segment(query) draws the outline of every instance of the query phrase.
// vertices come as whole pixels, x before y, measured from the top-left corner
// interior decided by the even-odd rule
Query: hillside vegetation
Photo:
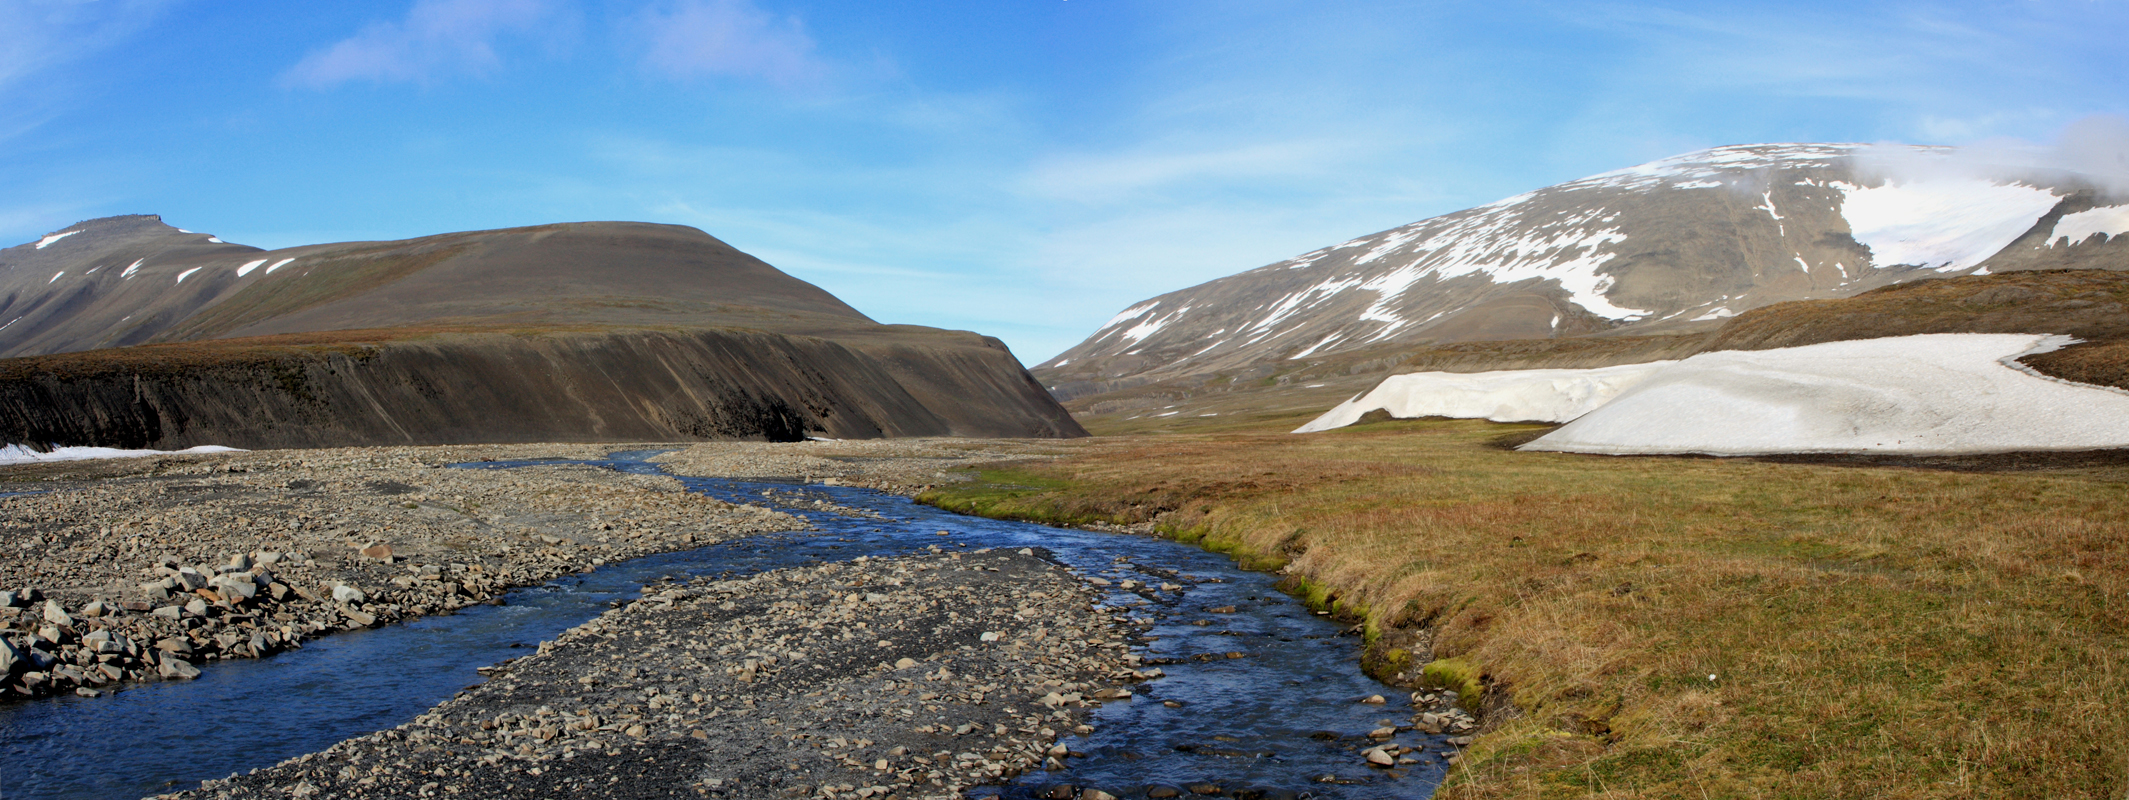
[[[1501,445],[1534,437],[1545,427],[1444,420],[1382,422],[1302,437],[1280,433],[1303,420],[1294,416],[1221,432],[1093,439],[1060,461],[986,472],[980,481],[927,497],[945,508],[1048,522],[1152,523],[1162,534],[1234,554],[1248,565],[1287,573],[1287,587],[1369,629],[1368,663],[1382,675],[1484,687],[1486,728],[1441,794],[1446,798],[1543,797],[2122,797],[2129,787],[2129,584],[2129,460],[2101,454],[2017,458],[1851,459],[1847,463],[1701,458],[1626,458],[1512,452]]]

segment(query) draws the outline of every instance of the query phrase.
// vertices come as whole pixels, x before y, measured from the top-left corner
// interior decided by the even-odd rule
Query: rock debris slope
[[[620,222],[577,223],[263,251],[170,227],[154,216],[95,219],[0,252],[0,355],[17,357],[0,363],[0,434],[13,443],[171,448],[202,444],[273,447],[489,442],[908,436],[1076,436],[1084,433],[996,339],[971,333],[876,323],[835,297],[691,227]]]
[[[1926,167],[1897,174],[1873,167],[1880,155],[1923,164],[1951,157],[1946,148],[1906,148],[1895,154],[1848,144],[1774,144],[1721,147],[1585,178],[1356,239],[1132,305],[1080,344],[1035,369],[1044,382],[1065,399],[1168,379],[1386,345],[1699,331],[1746,311],[1782,301],[1840,297],[1919,278],[2047,268],[2129,269],[2129,198],[2111,196],[2079,176],[2059,173],[1985,177]]]

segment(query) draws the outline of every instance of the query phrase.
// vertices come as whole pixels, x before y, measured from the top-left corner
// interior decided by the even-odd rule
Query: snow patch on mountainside
[[[221,446],[204,445],[176,451],[134,450],[99,447],[61,447],[42,453],[21,445],[7,445],[0,448],[0,465],[13,465],[48,462],[122,458],[131,458],[179,454],[201,454],[245,452],[239,449]]]
[[[2052,191],[2022,184],[2004,184],[1978,179],[1947,179],[1866,187],[1837,182],[1833,185],[1844,193],[1841,215],[1848,222],[1853,238],[1871,249],[1874,266],[1912,265],[1949,272],[1967,269],[1996,254],[2032,228],[2059,200]]]
[[[1378,408],[1403,419],[1431,416],[1487,419],[1500,422],[1527,421],[1567,422],[1599,407],[1675,361],[1659,362],[1590,369],[1551,369],[1461,373],[1430,372],[1391,376],[1367,393],[1339,405],[1293,432],[1310,433],[1348,426]]]
[[[236,269],[236,274],[240,277],[244,277],[260,266],[266,263],[267,259],[260,259],[244,263]]]
[[[34,249],[42,250],[55,243],[67,237],[75,235],[81,232],[80,230],[76,230],[52,234],[43,237],[35,244]]]
[[[1785,168],[1823,168],[1835,166],[1865,146],[1857,144],[1837,143],[1827,144],[1805,143],[1769,145],[1733,145],[1685,154],[1560,184],[1558,188],[1603,188],[1633,190],[1650,189],[1668,184],[1676,188],[1712,188],[1729,184],[1721,179],[1744,173]],[[1532,196],[1527,194],[1501,202],[1518,201]]]
[[[1808,452],[1864,452],[1946,454],[2129,447],[2129,392],[2045,378],[2014,364],[2019,356],[2051,350],[2075,341],[2067,337],[2025,334],[1925,334],[1759,351],[1703,353],[1669,366],[1582,417],[1526,445],[1522,449],[1607,454],[1674,454],[1749,455]]]
[[[2129,232],[2129,206],[2110,206],[2065,215],[2057,221],[2050,235],[2050,247],[2055,246],[2059,242],[2065,245],[2076,245],[2095,235],[2118,236]]]

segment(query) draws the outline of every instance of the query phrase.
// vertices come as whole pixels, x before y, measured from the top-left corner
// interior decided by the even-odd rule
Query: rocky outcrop
[[[826,339],[726,328],[722,330],[488,332],[347,334],[330,344],[268,339],[125,348],[0,361],[0,435],[12,442],[174,449],[204,444],[257,448],[466,443],[842,438],[897,436],[1072,436],[1085,434],[995,339],[920,328],[855,346]]]

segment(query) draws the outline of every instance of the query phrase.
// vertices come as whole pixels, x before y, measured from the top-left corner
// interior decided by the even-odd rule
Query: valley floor
[[[1380,422],[1312,435],[1285,434],[1307,417],[1268,415],[1251,423],[1227,415],[1169,435],[1097,437],[1066,458],[984,469],[978,482],[944,486],[923,499],[954,510],[1055,523],[1136,526],[1230,553],[1250,566],[1284,573],[1288,589],[1369,629],[1368,665],[1381,677],[1449,685],[1480,695],[1485,730],[1452,775],[1442,797],[2123,797],[2129,790],[2129,583],[2129,460],[2114,452],[1921,459],[1628,457],[1513,452],[1549,427],[1441,419]]]
[[[646,586],[646,597],[571,630],[410,723],[180,795],[188,797],[588,797],[941,796],[1040,766],[1101,695],[1138,678],[1123,645],[1124,628],[1094,609],[1089,588],[1032,552],[979,551],[786,569],[749,578]],[[63,692],[95,697],[144,681],[189,679],[223,660],[267,656],[318,636],[458,609],[616,560],[808,526],[796,516],[683,491],[677,479],[563,464],[449,470],[460,462],[601,458],[611,451],[662,449],[673,474],[799,478],[913,493],[941,480],[958,464],[1040,456],[1043,443],[900,440],[871,442],[548,445],[269,451],[49,463],[0,468],[0,520],[0,641],[6,641],[5,701]]]
[[[2112,454],[1938,460],[1630,458],[1511,451],[1546,427],[1443,420],[1377,422],[1309,436],[1284,434],[1306,418],[1289,415],[1194,432],[1060,441],[933,441],[698,444],[660,458],[674,474],[804,477],[912,493],[950,509],[1038,521],[1158,531],[1284,574],[1289,589],[1369,630],[1368,666],[1389,681],[1456,687],[1484,724],[1442,791],[1444,797],[2123,797],[2129,782],[2129,558],[2129,461]],[[1057,574],[1038,559],[997,552],[799,569],[738,581],[670,585],[580,627],[411,724],[195,793],[200,796],[481,796],[476,785],[583,796],[698,796],[716,788],[943,794],[1002,764],[1031,764],[1076,717],[1036,693],[1113,687],[1125,663],[1105,647],[965,642],[989,615],[1033,608],[1005,587],[1048,586]],[[312,557],[265,568],[292,593],[278,612],[229,601],[172,617],[117,611],[171,628],[138,637],[141,652],[181,637],[189,664],[243,655],[260,640],[221,634],[272,630],[285,636],[429,612],[597,562],[794,525],[785,515],[681,493],[670,480],[559,466],[503,471],[441,470],[436,465],[485,458],[592,457],[620,447],[572,445],[245,453],[9,468],[7,489],[65,488],[0,500],[0,590],[37,586],[76,616],[93,595],[167,608],[141,595],[165,555],[213,574],[233,555],[302,552]],[[851,619],[927,630],[935,599],[966,623],[890,664],[841,637]],[[1033,602],[1052,629],[1107,643],[1120,638],[1065,583]],[[896,720],[914,714],[945,720],[930,734],[815,729],[821,720]],[[833,601],[831,587],[896,581],[869,609]],[[803,670],[760,658],[777,641],[812,651]],[[46,626],[42,605],[18,609],[8,632],[19,639]],[[1034,677],[993,686],[973,677],[1002,668]],[[333,601],[336,582],[369,592],[365,601]],[[359,553],[370,542],[393,544],[393,563]],[[702,752],[735,766],[713,776]]]

